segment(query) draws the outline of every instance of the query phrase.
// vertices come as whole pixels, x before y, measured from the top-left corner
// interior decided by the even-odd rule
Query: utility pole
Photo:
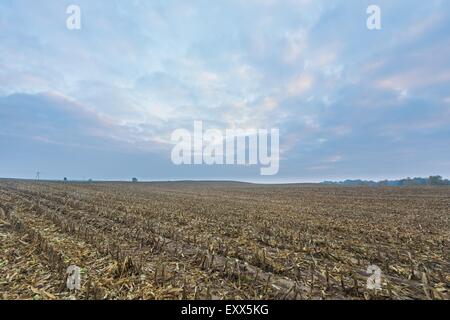
[[[36,174],[36,181],[39,181],[41,172],[38,171]]]

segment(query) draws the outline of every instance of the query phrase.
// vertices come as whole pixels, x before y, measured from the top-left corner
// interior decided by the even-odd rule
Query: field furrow
[[[443,299],[448,298],[450,263],[448,257],[450,188],[352,188],[321,186],[262,186],[227,183],[154,183],[145,184],[109,183],[63,184],[6,181],[0,184],[0,206],[20,220],[21,224],[44,239],[63,259],[65,268],[68,263],[80,264],[102,293],[101,298],[168,299],[196,298],[207,299]],[[382,274],[380,290],[371,290],[365,285],[371,274],[366,271],[369,266],[379,268]],[[78,298],[87,298],[85,289],[76,293]],[[110,270],[110,276],[104,276],[97,270]],[[105,287],[101,280],[109,279],[110,287]],[[98,260],[106,265],[97,267]]]

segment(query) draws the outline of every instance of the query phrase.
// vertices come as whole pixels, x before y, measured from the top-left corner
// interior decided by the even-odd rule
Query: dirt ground
[[[450,281],[449,241],[450,231],[450,187],[371,188],[316,185],[257,185],[227,182],[131,183],[73,183],[0,180],[0,299],[447,299]],[[81,290],[68,290],[66,269],[72,265],[80,267]],[[379,289],[366,286],[377,275],[367,271],[370,265],[381,273]]]

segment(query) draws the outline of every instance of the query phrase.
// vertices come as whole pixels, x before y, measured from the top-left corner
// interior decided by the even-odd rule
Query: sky
[[[309,182],[360,178],[376,180],[435,175],[450,176],[450,6],[446,0],[335,0],[220,0],[214,1],[164,0],[160,1],[82,0],[0,0],[0,177],[34,178],[39,170],[43,179],[63,179],[128,180],[135,176],[141,180],[237,180],[263,182]],[[174,146],[171,136],[176,129],[193,130],[194,121],[203,121],[204,127],[224,131],[228,128],[280,129],[279,172],[273,176],[260,176],[260,166],[214,165],[173,165],[170,154]],[[68,5],[78,5],[81,13],[81,30],[71,30],[66,27]],[[377,4],[381,11],[381,30],[367,29],[367,6]]]

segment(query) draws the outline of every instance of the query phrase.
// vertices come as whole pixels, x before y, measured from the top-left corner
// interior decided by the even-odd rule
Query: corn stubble
[[[53,182],[32,182],[5,180],[0,182],[0,298],[5,299],[398,299],[447,299],[450,280],[449,241],[450,187],[377,188],[300,185],[266,186],[232,183],[148,183],[138,184],[116,183],[65,184]],[[82,282],[80,291],[72,291],[66,288],[66,270],[69,265],[80,266]],[[368,265],[377,265],[382,271],[381,290],[366,288]]]

